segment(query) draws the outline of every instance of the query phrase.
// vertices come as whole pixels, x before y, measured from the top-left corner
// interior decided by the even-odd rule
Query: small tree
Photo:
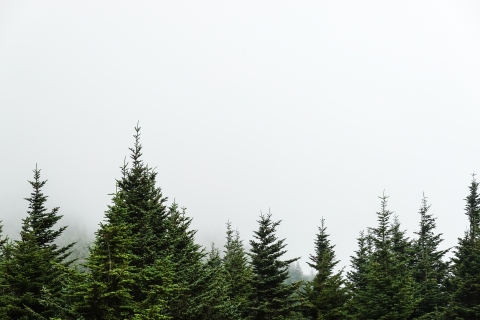
[[[480,196],[477,189],[479,185],[474,174],[469,188],[470,192],[466,199],[465,213],[470,221],[469,229],[463,238],[459,238],[454,257],[452,258],[453,263],[452,270],[453,275],[452,284],[452,299],[450,307],[447,312],[448,316],[452,318],[475,319],[480,317],[480,273],[477,271],[480,270]]]
[[[417,285],[417,298],[421,301],[413,314],[414,318],[439,316],[441,312],[448,303],[448,296],[446,292],[446,282],[448,277],[449,267],[449,263],[442,260],[449,250],[439,250],[439,246],[443,240],[441,239],[442,234],[435,234],[436,220],[429,211],[430,207],[427,202],[427,198],[423,196],[419,212],[420,218],[419,230],[414,233],[418,236],[413,243],[413,275]]]
[[[200,309],[198,313],[197,319],[202,320],[221,320],[225,319],[240,320],[241,318],[238,308],[238,304],[229,297],[230,288],[230,284],[228,280],[228,276],[223,262],[220,256],[220,250],[212,244],[211,249],[204,264],[202,269],[198,270],[201,275],[201,281],[204,289],[198,298]]]
[[[63,217],[58,214],[59,207],[54,208],[49,212],[45,207],[47,196],[43,195],[42,188],[47,181],[40,181],[40,171],[37,167],[34,171],[34,180],[29,182],[33,189],[31,197],[25,199],[30,203],[26,218],[22,220],[22,229],[20,233],[20,239],[7,246],[7,257],[0,265],[0,273],[4,275],[3,284],[4,284],[3,301],[9,301],[0,307],[0,313],[12,319],[25,319],[35,317],[51,318],[63,314],[68,310],[58,308],[63,298],[63,293],[68,282],[66,278],[67,274],[65,270],[73,261],[66,261],[69,255],[69,250],[73,244],[60,247],[54,242],[64,231],[66,227],[54,229],[55,224]],[[45,296],[49,296],[49,301],[45,301]]]
[[[245,251],[238,230],[234,231],[231,226],[231,222],[227,222],[226,240],[227,240],[225,245],[223,263],[226,274],[228,285],[228,295],[232,302],[236,305],[238,310],[243,317],[246,317],[248,310],[248,298],[252,290],[251,285],[252,275],[252,271],[248,261],[247,253]]]
[[[250,297],[250,319],[258,320],[262,319],[284,319],[290,316],[296,307],[296,303],[294,295],[298,288],[299,284],[286,284],[285,281],[288,277],[288,266],[299,259],[279,260],[287,252],[285,249],[286,245],[284,239],[279,240],[276,235],[276,229],[281,221],[275,222],[271,220],[271,213],[260,215],[258,231],[254,232],[254,240],[250,240],[251,250],[250,254],[252,269],[252,285],[253,291]]]
[[[339,261],[335,259],[334,246],[330,244],[329,236],[326,232],[325,221],[322,217],[320,227],[314,243],[315,247],[314,254],[310,255],[310,261],[308,265],[315,270],[316,274],[313,280],[308,283],[305,288],[305,297],[307,301],[307,306],[305,314],[309,319],[345,319],[346,315],[346,303],[348,299],[348,291],[344,280],[342,276],[342,270],[334,272],[335,267]]]
[[[191,229],[192,218],[187,216],[185,208],[179,208],[175,201],[168,209],[167,226],[167,249],[175,268],[174,284],[178,287],[171,299],[169,299],[169,305],[170,315],[175,319],[195,320],[201,318],[202,304],[202,298],[207,288],[204,279],[205,277],[203,259],[205,254],[201,247],[195,241],[196,230]]]

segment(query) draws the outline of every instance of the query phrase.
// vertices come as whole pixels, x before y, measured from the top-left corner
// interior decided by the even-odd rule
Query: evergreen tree
[[[122,217],[122,221],[129,225],[133,237],[132,250],[137,256],[136,265],[141,268],[153,264],[156,259],[168,255],[166,250],[168,245],[166,241],[167,221],[168,212],[165,203],[168,199],[162,195],[161,188],[156,186],[156,179],[157,173],[142,161],[142,146],[140,142],[140,127],[135,126],[135,133],[134,137],[135,141],[133,148],[128,148],[131,152],[131,168],[125,164],[122,168],[122,178],[117,181],[117,188],[122,191],[122,204],[125,208],[126,212]]]
[[[196,230],[191,229],[192,218],[186,216],[186,208],[179,209],[178,205],[175,201],[168,209],[167,227],[168,229],[167,236],[168,250],[175,267],[175,272],[174,283],[179,287],[169,303],[170,313],[173,319],[192,320],[199,319],[201,315],[204,295],[207,288],[204,280],[207,275],[202,260],[206,255],[199,245],[195,243],[195,238]]]
[[[448,250],[439,250],[439,246],[443,240],[441,239],[442,234],[435,234],[436,220],[429,211],[430,207],[427,202],[427,198],[423,196],[419,212],[420,216],[420,225],[419,230],[414,233],[418,236],[413,243],[414,253],[413,257],[414,261],[413,276],[417,284],[417,296],[420,302],[413,314],[413,318],[435,319],[441,316],[443,308],[447,306],[448,298],[446,291],[446,282],[448,278],[449,266],[448,262],[442,261]]]
[[[116,193],[112,199],[113,203],[105,214],[105,223],[101,223],[99,229],[96,233],[96,238],[86,263],[89,273],[85,274],[86,278],[78,289],[79,301],[77,309],[86,319],[125,319],[132,318],[135,313],[135,301],[132,295],[132,291],[139,279],[139,270],[134,265],[134,261],[138,259],[131,250],[134,239],[129,224],[123,221],[127,211],[123,201],[123,192]]]
[[[211,250],[208,255],[205,263],[200,271],[202,275],[202,284],[204,288],[201,293],[199,298],[200,306],[198,313],[197,319],[202,320],[214,320],[233,319],[231,320],[241,319],[237,303],[229,297],[230,285],[226,271],[221,257],[220,256],[220,250],[212,244]]]
[[[381,196],[381,211],[377,212],[378,220],[378,226],[370,229],[372,245],[372,252],[365,267],[366,275],[365,281],[359,284],[366,284],[365,290],[357,290],[360,288],[355,288],[355,299],[356,317],[360,319],[408,319],[413,312],[418,302],[415,297],[415,284],[408,263],[408,259],[400,254],[402,246],[407,240],[403,238],[398,223],[391,224],[390,220],[392,212],[387,209],[387,196]]]
[[[476,319],[480,318],[480,234],[480,221],[479,217],[480,213],[480,196],[478,192],[478,185],[479,185],[474,174],[469,188],[470,192],[466,199],[465,213],[468,217],[470,225],[468,230],[463,238],[460,238],[454,254],[452,271],[453,275],[452,284],[452,298],[451,305],[447,313],[450,318],[455,319]]]
[[[7,245],[4,251],[6,257],[0,264],[0,272],[3,276],[3,297],[0,308],[0,313],[11,319],[50,318],[66,312],[68,308],[58,309],[59,303],[55,303],[63,300],[62,295],[66,289],[66,269],[73,261],[66,261],[69,255],[69,250],[73,244],[61,247],[54,242],[63,233],[66,227],[54,229],[55,224],[63,217],[58,214],[59,207],[54,208],[49,212],[45,207],[47,196],[43,195],[42,188],[47,181],[40,181],[40,171],[37,167],[34,171],[34,180],[29,182],[33,188],[30,198],[25,198],[29,203],[29,209],[23,222],[19,240]],[[47,294],[50,301],[44,301]]]
[[[173,210],[167,210],[165,203],[168,199],[163,196],[160,188],[156,186],[156,172],[145,164],[141,158],[140,129],[137,125],[136,130],[134,147],[130,148],[132,165],[125,164],[121,169],[122,177],[117,182],[117,191],[113,198],[113,203],[106,213],[106,220],[97,233],[95,242],[86,265],[92,271],[87,277],[85,284],[79,291],[84,297],[78,304],[78,308],[86,318],[99,319],[149,318],[154,319],[166,319],[171,318],[188,319],[182,316],[192,311],[184,305],[194,303],[184,296],[191,297],[191,282],[195,280],[192,276],[195,271],[191,269],[187,272],[184,265],[191,267],[195,261],[185,263],[185,258],[195,260],[184,251],[200,249],[191,243],[194,233],[187,231],[191,221],[183,215]],[[197,266],[201,263],[202,254],[197,252]],[[191,278],[185,279],[186,273]]]
[[[333,270],[339,261],[335,259],[334,245],[330,244],[329,236],[326,232],[325,222],[322,217],[320,227],[314,243],[315,247],[314,254],[310,255],[310,261],[308,265],[315,270],[316,274],[313,280],[306,285],[304,294],[307,301],[307,305],[305,311],[305,315],[310,319],[318,320],[322,319],[345,319],[346,315],[346,303],[348,299],[348,293],[346,285],[342,275],[343,270],[336,272]]]
[[[248,310],[248,298],[252,290],[251,286],[252,272],[251,268],[248,262],[247,254],[244,249],[242,241],[239,232],[232,229],[230,222],[227,222],[226,241],[224,253],[223,263],[226,274],[228,285],[228,295],[230,299],[236,306],[242,316],[246,317]]]
[[[7,243],[8,242],[8,238],[3,236],[3,227],[1,219],[0,222],[0,259],[2,259],[3,251],[3,249]]]
[[[365,292],[367,285],[367,276],[369,260],[371,258],[372,250],[372,244],[371,238],[369,234],[365,235],[364,231],[360,231],[360,235],[357,239],[358,250],[355,252],[355,256],[351,256],[351,270],[347,274],[347,278],[349,282],[351,289],[354,294],[358,292]]]
[[[413,264],[413,256],[414,254],[413,243],[406,235],[406,230],[402,230],[400,222],[398,216],[394,215],[393,219],[393,223],[391,225],[391,231],[392,251],[395,256],[396,260],[404,263],[407,267],[411,268]]]
[[[307,280],[307,276],[305,275],[304,274],[299,261],[297,261],[291,264],[290,265],[288,271],[289,276],[285,282],[287,284],[292,284],[296,282],[305,281]]]
[[[3,236],[3,226],[0,220],[0,319],[8,319],[7,311],[5,307],[9,305],[11,301],[12,297],[9,293],[9,287],[4,273],[6,269],[5,267],[7,262],[11,255],[11,250],[12,245],[8,238]]]
[[[250,297],[250,312],[249,319],[258,320],[268,319],[275,320],[288,318],[296,308],[296,302],[295,295],[300,283],[289,285],[284,282],[288,277],[288,266],[299,259],[279,260],[286,253],[284,239],[279,240],[276,235],[276,229],[281,221],[274,222],[271,218],[271,214],[260,214],[259,226],[258,231],[254,232],[254,240],[250,241],[251,249],[250,253],[253,277],[252,278],[252,285],[253,291]]]

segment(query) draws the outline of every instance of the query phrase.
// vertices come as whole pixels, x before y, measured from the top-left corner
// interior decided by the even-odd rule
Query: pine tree
[[[137,124],[135,128],[135,133],[134,137],[135,141],[133,148],[130,148],[131,168],[125,164],[122,168],[122,178],[117,181],[117,188],[122,191],[122,201],[125,208],[126,212],[123,216],[123,222],[127,223],[130,227],[134,242],[132,250],[139,258],[135,263],[141,268],[152,264],[157,258],[164,257],[168,245],[166,242],[167,220],[168,213],[165,203],[168,199],[162,195],[161,188],[156,186],[156,181],[157,173],[142,161],[142,146],[140,142],[140,128]]]
[[[238,230],[234,231],[231,226],[231,222],[227,222],[226,241],[227,239],[224,249],[224,254],[223,262],[226,274],[228,285],[228,295],[231,300],[237,307],[242,317],[246,317],[248,310],[248,298],[252,290],[251,286],[252,272],[251,268],[248,262],[248,256],[244,249]]]
[[[9,318],[15,319],[46,318],[55,317],[61,314],[68,313],[68,308],[58,308],[63,298],[62,294],[66,290],[67,274],[65,270],[73,261],[66,261],[69,255],[69,250],[73,244],[61,247],[54,242],[64,232],[66,226],[55,230],[54,226],[63,217],[58,214],[59,207],[54,208],[49,212],[45,207],[47,196],[43,195],[42,188],[47,181],[40,181],[40,171],[37,167],[34,171],[34,180],[29,182],[33,188],[30,198],[25,198],[30,203],[26,218],[22,220],[22,228],[19,239],[8,245],[4,252],[6,255],[0,265],[0,272],[3,276],[3,298],[0,313]],[[49,301],[44,300],[48,294]]]
[[[448,278],[449,266],[448,262],[442,261],[448,250],[439,250],[439,246],[443,240],[441,239],[442,234],[435,234],[436,220],[429,212],[430,206],[427,202],[427,198],[423,196],[419,212],[420,216],[420,229],[414,234],[418,235],[413,244],[413,264],[414,262],[413,275],[417,285],[417,296],[420,302],[412,316],[414,318],[431,318],[440,317],[443,309],[447,306],[448,298],[446,291],[446,282]]]
[[[231,320],[241,319],[237,303],[229,297],[230,285],[225,267],[221,257],[220,256],[220,250],[212,244],[211,249],[201,270],[199,270],[202,276],[202,280],[201,281],[204,288],[199,297],[200,307],[197,318],[199,320],[214,320],[233,319]]]
[[[178,287],[178,289],[170,300],[169,304],[170,314],[174,319],[191,320],[199,319],[201,315],[203,301],[202,301],[206,288],[204,280],[206,276],[204,266],[202,260],[206,255],[199,245],[195,243],[195,238],[196,230],[191,229],[192,218],[186,216],[186,208],[178,208],[178,204],[175,202],[168,208],[167,229],[167,237],[168,250],[175,267],[175,275],[174,282]]]
[[[415,284],[413,280],[411,269],[408,264],[408,259],[400,254],[400,249],[407,240],[402,238],[403,232],[399,231],[399,227],[398,223],[391,224],[390,219],[393,213],[387,209],[387,198],[385,195],[381,197],[381,211],[377,212],[378,220],[378,227],[369,229],[372,243],[372,252],[365,267],[366,275],[365,282],[366,286],[364,290],[360,290],[356,289],[354,298],[357,318],[362,319],[408,319],[413,312],[418,302],[415,298]]]
[[[78,288],[79,302],[77,308],[78,312],[88,319],[120,319],[131,318],[135,313],[135,301],[132,295],[133,288],[139,279],[139,270],[134,266],[134,262],[137,258],[132,252],[131,248],[134,241],[129,224],[123,221],[127,211],[123,201],[123,192],[117,192],[112,199],[113,203],[105,214],[105,223],[101,223],[99,229],[96,233],[96,238],[85,266],[90,271],[86,275],[85,282]]]
[[[3,227],[1,219],[0,222],[0,259],[2,259],[3,251],[3,249],[7,243],[8,242],[8,238],[3,236]]]
[[[189,226],[190,221],[167,209],[165,205],[167,198],[163,196],[160,188],[156,186],[156,172],[145,164],[141,158],[140,129],[137,124],[134,136],[135,140],[134,147],[130,148],[132,165],[125,163],[121,170],[122,176],[117,182],[117,191],[114,195],[112,204],[106,213],[106,221],[100,227],[86,266],[91,272],[87,277],[85,284],[79,291],[84,297],[83,302],[79,301],[78,308],[86,318],[99,319],[109,318],[114,319],[135,318],[168,319],[176,316],[178,297],[190,292],[190,282],[184,280],[186,272],[182,264],[186,255],[179,251],[199,248],[190,246],[186,249],[181,247],[185,241],[190,245],[191,235],[182,228]],[[182,304],[181,313],[188,312]],[[201,254],[198,254],[198,263],[201,259]],[[189,299],[183,299],[189,303]],[[190,274],[195,272],[191,269]]]
[[[364,231],[361,231],[359,237],[357,240],[358,249],[355,253],[355,256],[351,256],[351,270],[347,274],[347,278],[349,282],[351,289],[353,293],[362,292],[366,291],[367,283],[367,275],[369,260],[371,258],[372,250],[372,244],[371,238],[369,234],[365,235]]]
[[[284,282],[288,277],[288,268],[290,264],[298,260],[299,258],[284,260],[279,259],[287,252],[285,249],[286,245],[284,239],[279,240],[276,235],[276,229],[281,221],[272,221],[270,213],[260,215],[258,231],[254,232],[254,240],[250,241],[251,249],[250,253],[253,277],[252,278],[252,285],[253,291],[250,297],[250,312],[249,319],[255,320],[266,319],[276,320],[288,318],[296,308],[295,294],[299,287],[299,283],[289,285]]]
[[[7,310],[3,307],[10,304],[12,297],[9,293],[9,288],[7,280],[6,282],[4,271],[7,269],[5,268],[7,261],[11,255],[11,250],[12,245],[8,238],[3,236],[3,226],[0,220],[0,319],[8,319]]]
[[[453,264],[452,271],[453,275],[452,284],[452,298],[451,305],[447,312],[449,318],[464,319],[476,319],[480,318],[480,234],[480,196],[478,192],[478,188],[479,184],[476,179],[474,174],[469,188],[470,192],[466,199],[465,213],[470,221],[469,229],[463,238],[460,238],[453,259]]]
[[[295,282],[303,281],[303,271],[299,262],[300,261],[296,261],[289,266],[288,272],[289,276],[285,283],[290,284],[294,283]]]
[[[322,217],[320,227],[314,243],[315,247],[314,254],[310,255],[310,261],[308,265],[315,270],[316,274],[313,280],[306,285],[304,294],[307,301],[307,306],[305,310],[305,315],[310,319],[326,319],[345,319],[346,315],[346,303],[348,299],[348,291],[342,274],[343,270],[336,272],[333,271],[339,261],[335,259],[334,245],[330,244],[329,236],[326,232],[325,221]]]

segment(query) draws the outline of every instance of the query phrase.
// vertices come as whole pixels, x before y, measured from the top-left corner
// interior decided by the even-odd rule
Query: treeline
[[[140,128],[136,127],[135,142],[131,149],[130,164],[124,164],[112,201],[89,249],[87,258],[79,264],[71,255],[73,244],[59,245],[58,241],[66,227],[55,227],[60,219],[59,208],[46,209],[47,198],[41,190],[45,183],[36,167],[31,184],[33,191],[27,200],[30,206],[17,241],[0,234],[0,319],[169,319],[187,320],[216,319],[419,319],[480,319],[480,199],[477,182],[474,175],[466,201],[465,212],[469,220],[469,230],[459,239],[451,260],[446,259],[447,250],[441,249],[442,235],[436,232],[436,224],[426,197],[422,199],[419,214],[419,227],[413,239],[408,238],[398,219],[387,207],[388,196],[381,196],[376,226],[360,232],[357,249],[351,259],[349,273],[337,267],[338,261],[323,218],[314,239],[308,265],[314,270],[313,279],[303,281],[297,259],[285,259],[286,249],[285,239],[279,239],[275,233],[281,222],[274,220],[270,213],[260,215],[248,253],[239,232],[227,222],[225,247],[206,250],[195,242],[195,231],[191,227],[192,220],[176,202],[167,207],[167,199],[156,185],[157,173],[141,159]]]

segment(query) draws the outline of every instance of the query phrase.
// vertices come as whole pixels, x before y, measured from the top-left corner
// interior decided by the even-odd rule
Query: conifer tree
[[[463,238],[459,238],[455,253],[453,259],[453,264],[452,271],[453,275],[452,284],[452,299],[450,307],[447,312],[448,316],[453,319],[475,319],[480,318],[480,226],[480,196],[477,189],[479,185],[474,174],[469,188],[470,192],[466,199],[465,213],[469,220],[469,229]]]
[[[303,281],[307,280],[305,275],[304,274],[301,266],[299,261],[296,261],[289,266],[289,276],[285,283],[290,284],[297,282]]]
[[[381,197],[381,211],[377,212],[378,224],[377,228],[370,228],[370,233],[372,244],[372,252],[366,266],[366,286],[365,290],[357,290],[355,293],[355,299],[356,317],[360,319],[408,319],[413,312],[418,302],[415,297],[415,284],[408,263],[408,259],[400,254],[399,245],[407,241],[402,236],[397,223],[392,224],[390,220],[393,213],[387,209],[387,198],[385,195]]]
[[[8,238],[3,236],[3,226],[0,220],[0,319],[8,318],[7,313],[5,306],[9,305],[12,297],[8,293],[8,284],[6,281],[4,271],[6,270],[5,267],[6,262],[10,255],[11,242],[8,241]]]
[[[191,229],[192,218],[186,216],[186,208],[178,208],[178,204],[175,202],[168,208],[167,229],[168,229],[167,236],[168,251],[175,266],[175,273],[174,282],[178,287],[178,289],[170,300],[169,305],[171,316],[175,319],[189,320],[200,319],[203,302],[203,299],[206,288],[204,280],[206,276],[205,269],[202,260],[206,255],[199,245],[195,243],[195,238],[196,230]]]
[[[299,283],[289,285],[284,282],[288,277],[288,268],[290,264],[298,260],[299,258],[284,260],[279,259],[287,252],[286,249],[285,239],[278,239],[276,235],[276,229],[281,221],[272,221],[270,213],[260,215],[258,230],[254,232],[254,240],[250,241],[251,249],[250,253],[252,269],[252,287],[253,291],[250,297],[250,312],[249,319],[255,320],[268,319],[275,320],[288,318],[296,308],[296,303],[295,294],[299,286]]]
[[[23,219],[22,229],[20,233],[20,239],[6,246],[6,257],[0,265],[0,272],[3,276],[3,298],[0,313],[11,319],[50,318],[65,313],[68,309],[58,310],[59,303],[54,303],[62,300],[62,296],[67,282],[65,268],[69,266],[72,261],[66,261],[69,255],[69,250],[73,244],[62,247],[58,246],[55,241],[67,227],[53,228],[62,217],[58,213],[59,207],[54,208],[49,212],[45,207],[47,196],[43,195],[42,188],[46,182],[40,180],[40,171],[37,167],[34,171],[34,180],[29,182],[33,189],[31,197],[26,199],[29,203],[29,209],[27,213],[27,217]],[[48,304],[45,300],[47,294],[49,298]]]
[[[220,250],[213,245],[212,243],[211,250],[208,255],[205,263],[200,271],[202,278],[201,282],[205,289],[201,293],[199,298],[200,306],[197,319],[200,320],[217,320],[230,319],[235,320],[241,318],[238,308],[238,304],[229,297],[230,285],[227,278],[227,274],[221,257],[220,256]]]
[[[246,317],[248,310],[248,298],[252,291],[251,287],[252,271],[248,261],[247,253],[245,251],[238,230],[234,231],[231,226],[231,222],[227,222],[226,240],[223,262],[226,274],[228,285],[228,295],[230,299],[237,307],[242,317]]]
[[[134,317],[136,309],[132,292],[139,279],[139,271],[133,263],[137,258],[131,249],[134,239],[129,224],[124,222],[124,216],[128,213],[122,199],[124,193],[121,191],[116,193],[112,199],[113,203],[105,213],[105,222],[100,224],[100,228],[96,233],[96,238],[85,266],[88,268],[89,272],[86,276],[85,283],[78,288],[78,293],[80,297],[77,308],[78,312],[88,319],[122,319]]]
[[[3,236],[3,227],[1,219],[0,222],[0,259],[2,259],[3,251],[3,249],[7,243],[8,242],[8,238]]]
[[[129,167],[125,164],[122,168],[122,178],[116,181],[118,189],[122,191],[122,201],[125,208],[126,212],[123,216],[123,222],[128,224],[134,239],[132,250],[139,258],[135,263],[141,268],[145,266],[150,265],[158,258],[163,256],[166,251],[168,245],[166,242],[167,218],[168,214],[165,203],[168,199],[162,195],[161,188],[156,186],[156,181],[157,173],[142,161],[142,146],[140,142],[140,128],[137,124],[135,128],[135,133],[134,137],[135,141],[133,148],[129,148],[130,152],[131,166]]]
[[[305,309],[305,315],[310,319],[323,319],[327,320],[334,319],[345,319],[347,314],[345,305],[348,299],[348,291],[342,274],[343,270],[336,272],[333,270],[339,261],[335,259],[334,245],[330,244],[329,236],[326,232],[325,220],[322,218],[318,233],[314,242],[315,249],[314,254],[310,255],[308,265],[316,271],[315,278],[306,285],[304,294],[307,301],[307,305]]]
[[[448,302],[448,296],[446,292],[446,283],[448,276],[449,268],[449,264],[443,259],[448,250],[439,250],[439,246],[443,240],[440,234],[435,234],[436,220],[429,211],[430,207],[427,202],[427,198],[423,196],[419,212],[420,216],[420,221],[419,230],[415,232],[417,236],[413,244],[414,253],[413,258],[413,275],[417,285],[417,296],[420,301],[418,306],[413,314],[413,318],[431,318],[440,317],[444,308]]]
[[[372,244],[371,238],[369,234],[365,235],[364,231],[362,230],[357,241],[358,249],[355,253],[355,256],[351,256],[351,270],[347,273],[347,277],[352,291],[355,295],[358,292],[365,292],[367,284],[367,279],[368,265],[371,257],[372,251]]]
[[[83,300],[89,304],[79,302],[78,307],[86,318],[101,319],[108,317],[115,319],[151,317],[155,315],[154,319],[166,319],[171,318],[188,319],[187,314],[191,314],[191,308],[186,308],[193,303],[189,298],[193,296],[191,290],[195,269],[186,270],[185,266],[191,267],[195,260],[200,265],[202,253],[196,252],[196,259],[186,251],[200,251],[192,242],[194,233],[189,231],[190,220],[178,212],[176,203],[173,211],[166,208],[167,198],[163,196],[160,188],[156,186],[156,172],[145,164],[141,158],[140,129],[137,124],[134,147],[130,148],[132,165],[125,164],[121,169],[122,176],[117,182],[117,191],[113,198],[113,203],[106,213],[106,221],[101,225],[86,266],[91,270],[85,285],[79,292],[85,296]]]

